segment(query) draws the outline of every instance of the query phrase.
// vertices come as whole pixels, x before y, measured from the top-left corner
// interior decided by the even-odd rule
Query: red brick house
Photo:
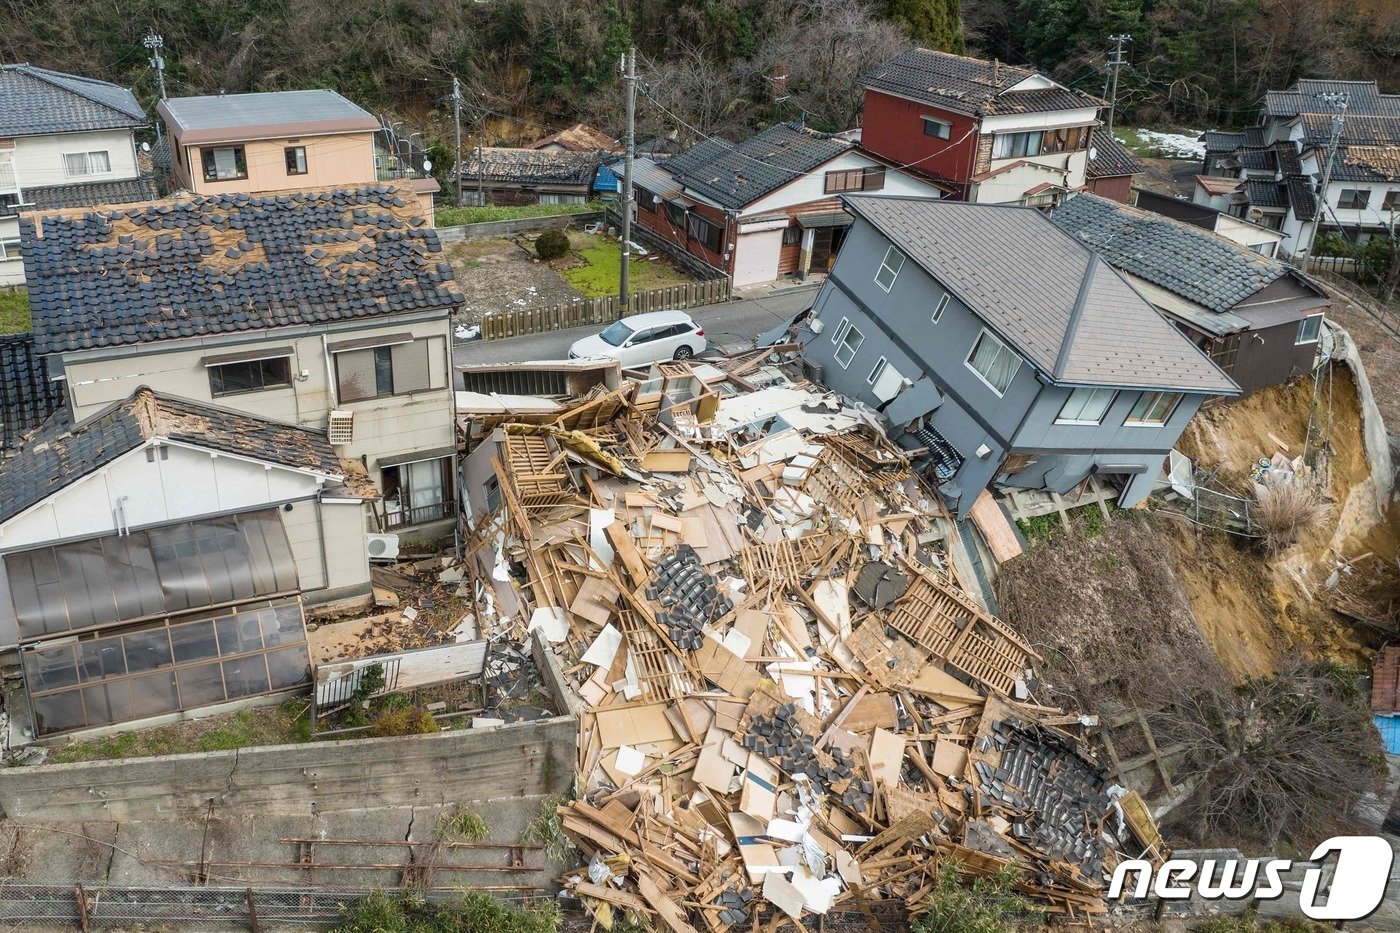
[[[866,74],[862,145],[867,151],[949,187],[953,198],[984,203],[1054,204],[1064,192],[1085,188],[1125,202],[1137,166],[1125,149],[1106,132],[1097,132],[1104,100],[1066,87],[1032,70],[915,47]]]
[[[923,197],[942,197],[943,189],[928,178],[904,172],[888,160],[862,149],[857,133],[819,133],[792,123],[775,125],[740,144],[710,138],[678,155],[663,159],[638,158],[634,162],[635,219],[642,230],[732,276],[735,285],[760,284],[785,276],[827,271],[853,219],[841,209],[838,198],[843,192],[872,191]]]

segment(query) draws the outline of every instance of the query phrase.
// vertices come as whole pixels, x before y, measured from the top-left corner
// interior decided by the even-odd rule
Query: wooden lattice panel
[[[784,583],[794,583],[801,579],[804,572],[809,572],[840,542],[840,536],[829,533],[817,533],[794,539],[784,539],[776,542],[756,544],[743,549],[740,553],[746,578],[756,583],[771,578]]]
[[[1024,668],[1030,649],[1010,628],[984,611],[966,594],[951,583],[911,565],[913,575],[909,588],[892,609],[888,623],[918,645],[998,692],[1009,693]]]
[[[635,664],[638,681],[644,695],[654,699],[677,699],[701,691],[699,686],[665,643],[633,610],[623,609],[618,612],[621,629]]]

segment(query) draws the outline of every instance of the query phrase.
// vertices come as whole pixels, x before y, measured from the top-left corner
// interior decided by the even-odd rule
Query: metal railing
[[[386,530],[430,523],[448,518],[451,514],[451,502],[445,502],[394,512],[386,513],[384,517],[384,526]]]

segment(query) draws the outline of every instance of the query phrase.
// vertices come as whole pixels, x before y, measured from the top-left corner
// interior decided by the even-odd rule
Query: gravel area
[[[532,254],[512,239],[496,238],[469,241],[445,246],[444,251],[456,274],[457,281],[465,296],[464,307],[457,317],[464,325],[476,324],[487,313],[555,305],[582,297],[548,264],[533,258]]]

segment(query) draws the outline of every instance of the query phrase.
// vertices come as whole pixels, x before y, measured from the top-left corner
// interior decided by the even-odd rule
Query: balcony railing
[[[385,513],[384,526],[386,530],[430,523],[450,517],[452,505],[449,501],[416,508]]]

